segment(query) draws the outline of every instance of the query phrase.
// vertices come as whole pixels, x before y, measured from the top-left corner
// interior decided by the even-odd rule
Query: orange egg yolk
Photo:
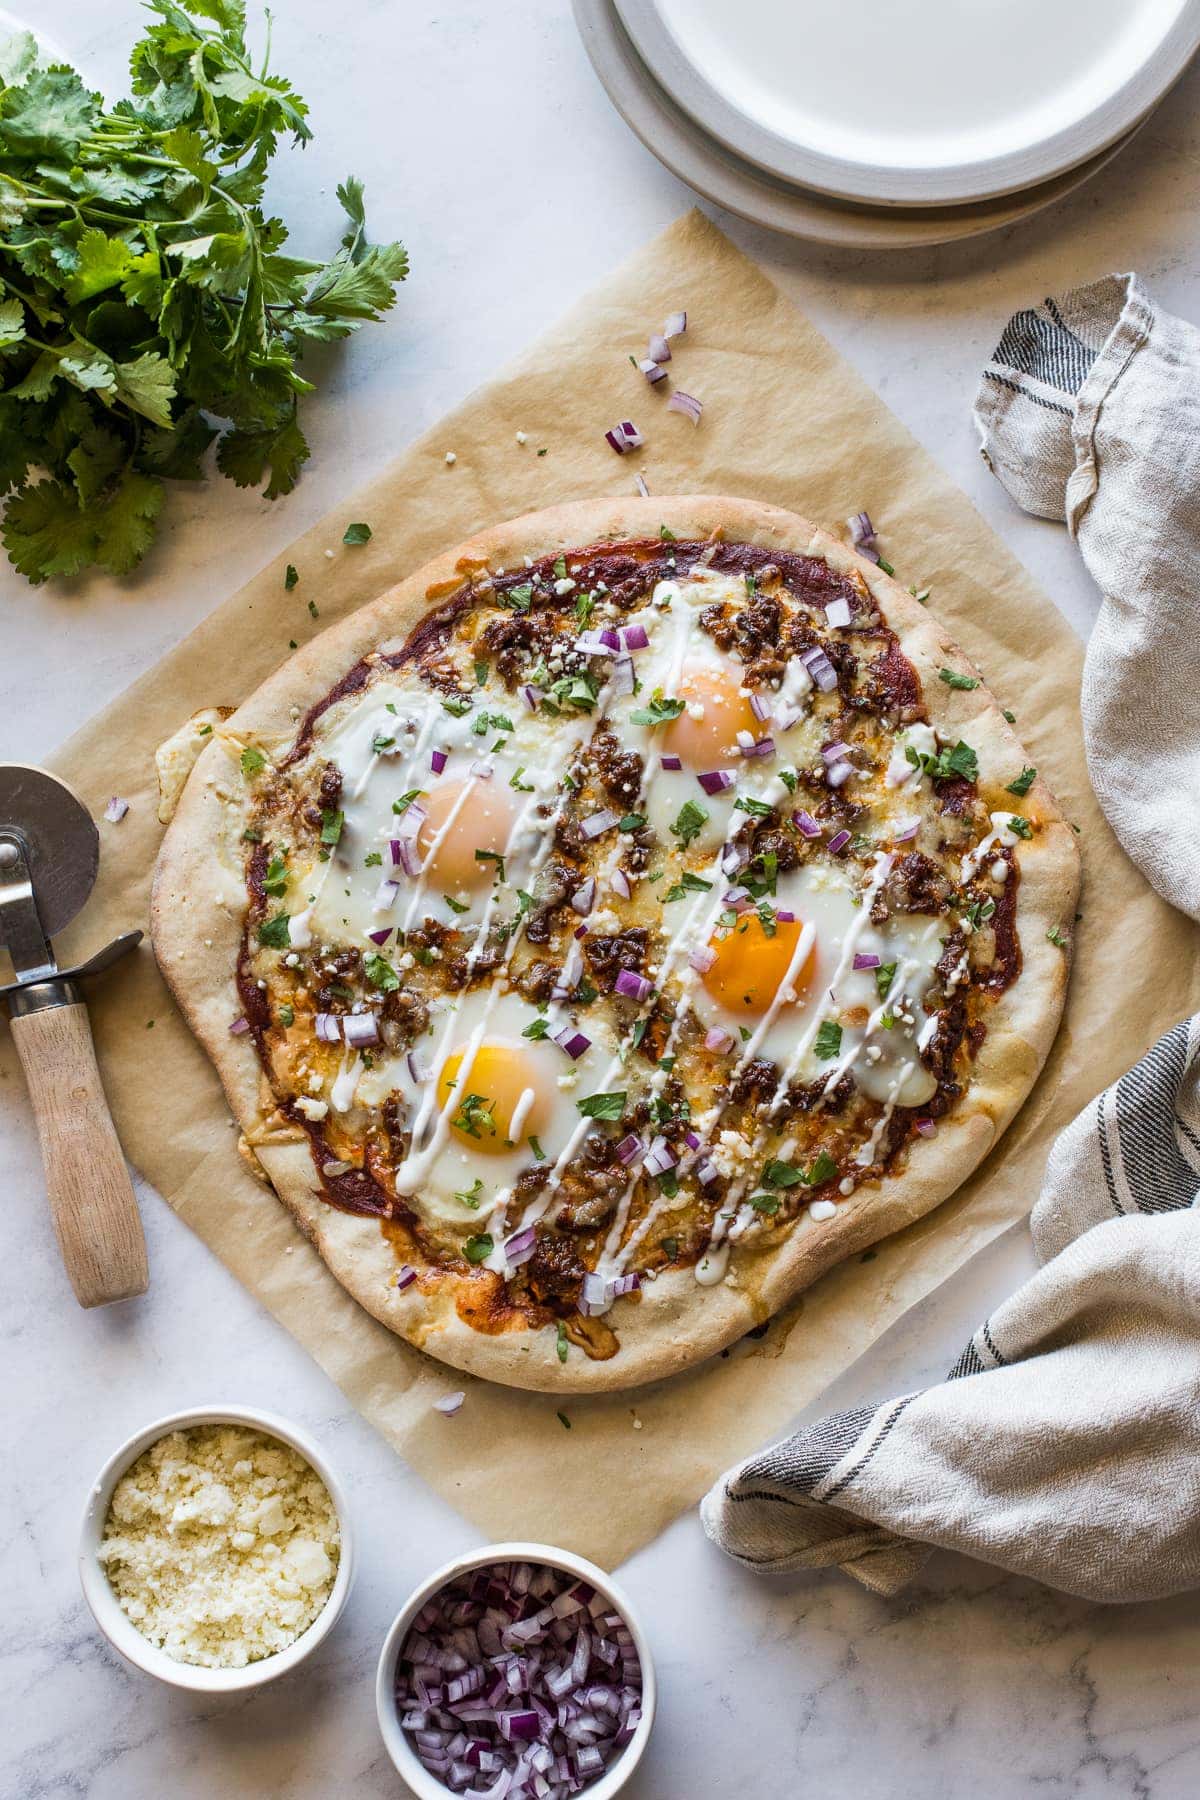
[[[513,1041],[485,1041],[478,1047],[464,1081],[458,1079],[465,1052],[456,1050],[444,1062],[438,1081],[438,1103],[444,1111],[449,1103],[449,1122],[453,1133],[473,1150],[491,1155],[507,1152],[513,1143],[543,1131],[551,1112],[553,1097],[547,1092],[541,1073],[532,1068],[520,1044]]]
[[[688,767],[698,770],[714,769],[722,766],[736,750],[738,731],[748,731],[756,739],[764,729],[756,719],[747,698],[739,692],[739,683],[735,673],[701,668],[685,670],[674,697],[685,701],[685,710],[663,731],[663,748],[670,754],[678,755]]]
[[[759,1016],[770,1007],[792,968],[803,926],[800,922],[777,922],[773,936],[768,934],[756,912],[743,915],[727,936],[709,940],[716,959],[701,979],[709,992],[727,1011]],[[806,987],[811,976],[815,945],[815,937],[792,974],[790,985],[799,993]]]
[[[420,826],[417,840],[427,881],[449,890],[490,885],[497,875],[497,863],[486,856],[481,860],[477,851],[503,857],[516,818],[513,804],[505,788],[497,789],[494,783],[457,781],[440,784],[423,799],[426,815]]]

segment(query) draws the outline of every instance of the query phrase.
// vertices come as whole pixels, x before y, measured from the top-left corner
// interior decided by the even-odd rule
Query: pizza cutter
[[[142,1294],[148,1285],[148,1264],[140,1214],[99,1075],[81,980],[108,967],[141,941],[142,931],[127,932],[79,966],[61,971],[48,940],[76,916],[92,891],[98,870],[100,834],[87,809],[67,785],[39,769],[16,764],[0,764],[0,945],[8,949],[15,979],[0,989],[0,998],[7,1002],[13,1036],[27,1081],[39,1134],[53,1223],[66,1269],[80,1305],[91,1307]]]

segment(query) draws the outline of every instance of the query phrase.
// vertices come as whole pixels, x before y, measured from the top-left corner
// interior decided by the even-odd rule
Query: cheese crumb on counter
[[[340,1551],[340,1533],[333,1501],[318,1474],[299,1453],[276,1438],[244,1426],[215,1424],[169,1433],[138,1458],[114,1488],[98,1555],[121,1609],[143,1635],[177,1661],[217,1668],[238,1668],[280,1652],[301,1635],[321,1612],[333,1587]]]

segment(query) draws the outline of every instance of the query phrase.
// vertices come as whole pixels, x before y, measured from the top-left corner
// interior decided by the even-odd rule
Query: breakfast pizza
[[[868,558],[792,514],[742,500],[703,498],[601,500],[556,508],[480,533],[311,642],[210,733],[167,833],[156,876],[152,925],[159,964],[223,1080],[249,1154],[346,1288],[390,1329],[442,1360],[502,1383],[565,1391],[627,1387],[681,1370],[757,1326],[827,1268],[938,1206],[991,1149],[1033,1084],[1053,1038],[1065,996],[1078,877],[1074,835],[983,680],[917,599]]]

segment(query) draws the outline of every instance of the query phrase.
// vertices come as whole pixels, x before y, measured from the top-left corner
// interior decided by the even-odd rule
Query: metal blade
[[[31,875],[23,843],[14,835],[0,834],[0,940],[8,949],[18,984],[41,979],[58,971],[56,960],[43,931],[35,902]]]
[[[43,771],[23,765],[5,764],[0,765],[0,943],[8,948],[18,982],[34,981],[56,972],[57,964],[47,940],[75,916],[90,894],[98,869],[99,839],[97,828],[86,808],[68,786]]]

